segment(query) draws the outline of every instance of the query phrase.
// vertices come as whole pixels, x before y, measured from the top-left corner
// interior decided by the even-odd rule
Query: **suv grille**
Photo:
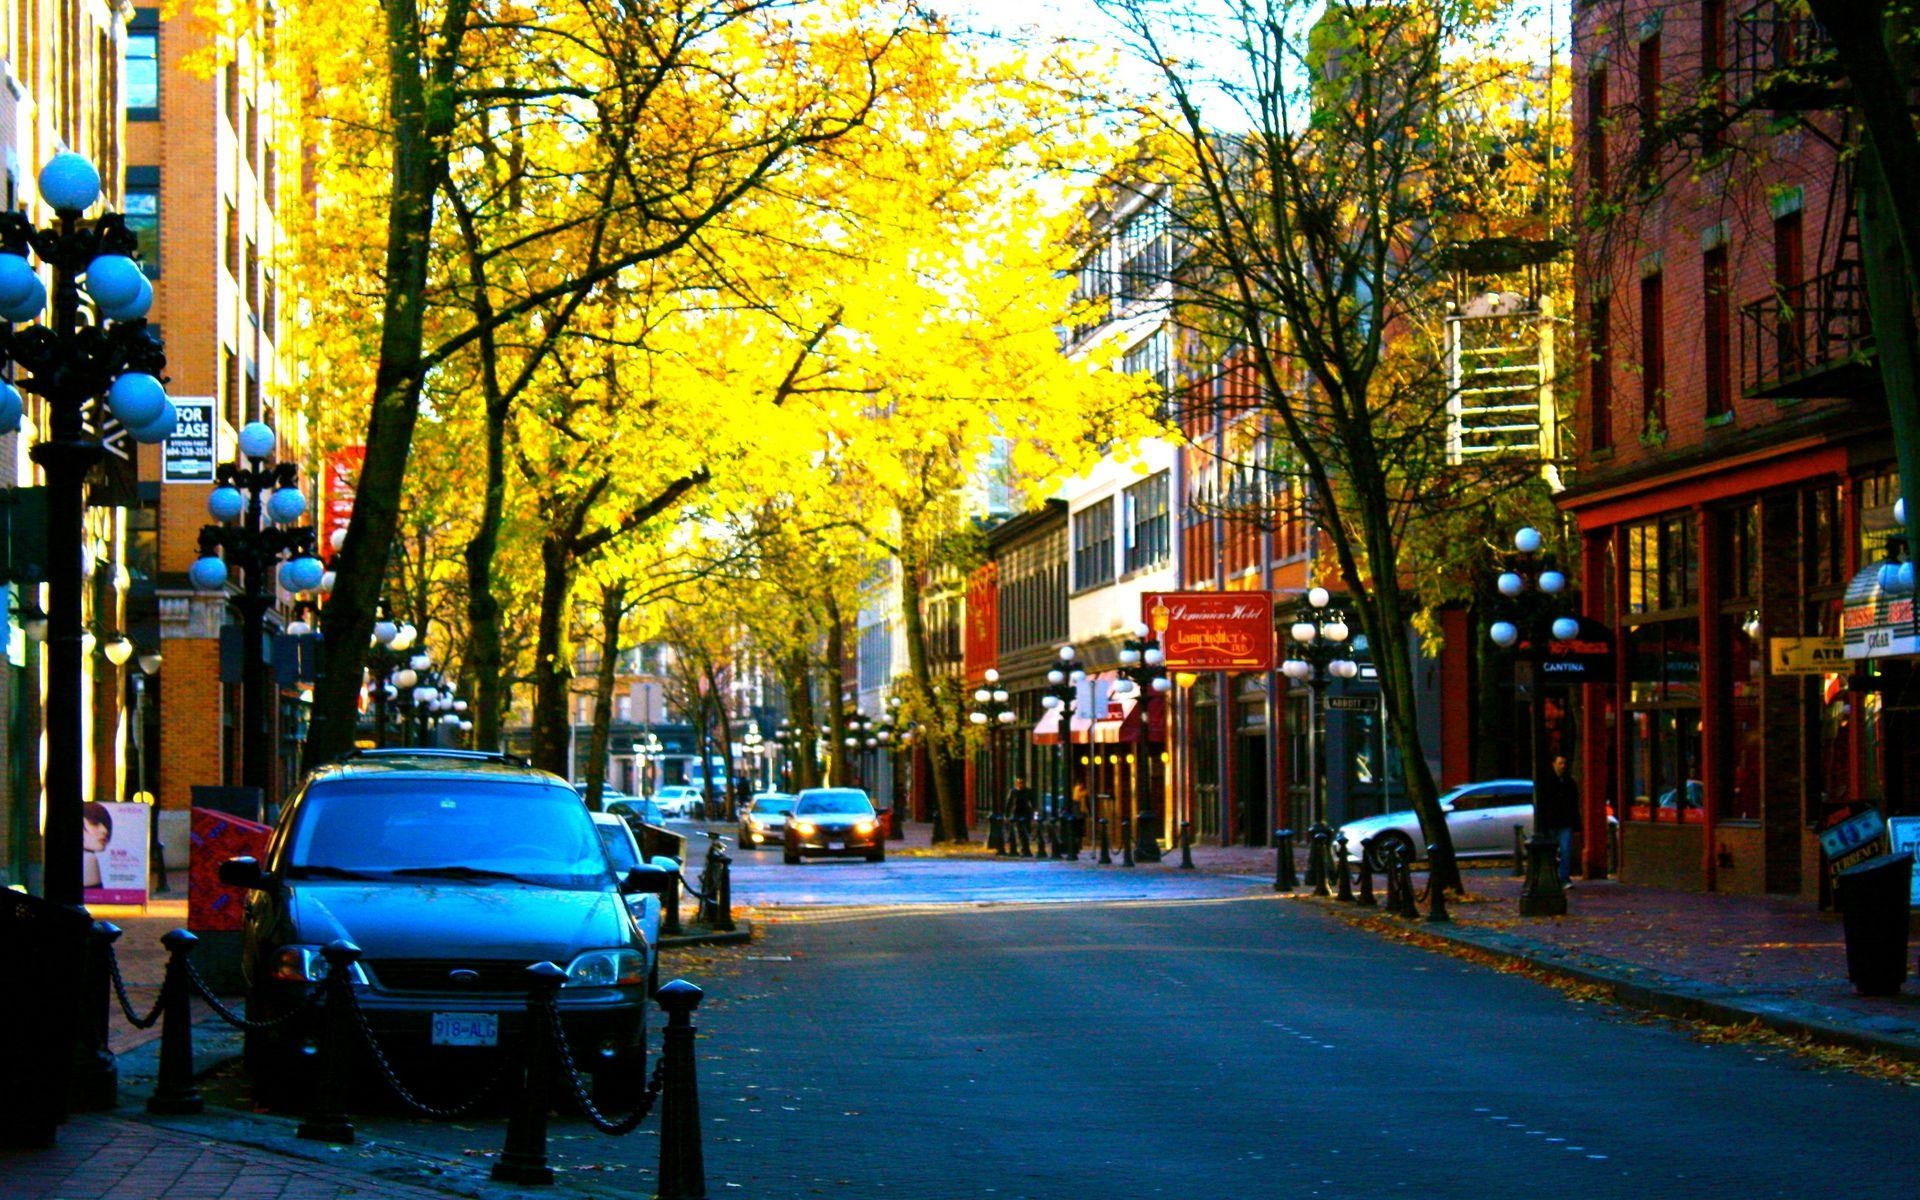
[[[529,988],[528,963],[502,960],[484,960],[378,959],[363,964],[380,987],[393,991],[496,993],[525,993]],[[478,977],[472,983],[456,983],[451,980],[452,972],[471,971]]]

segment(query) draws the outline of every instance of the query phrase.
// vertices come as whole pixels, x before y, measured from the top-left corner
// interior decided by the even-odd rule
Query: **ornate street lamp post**
[[[1332,896],[1330,850],[1332,830],[1325,820],[1324,747],[1321,732],[1323,700],[1330,678],[1349,680],[1358,676],[1358,664],[1344,656],[1350,630],[1341,611],[1330,607],[1331,596],[1325,587],[1311,587],[1290,629],[1294,653],[1281,666],[1288,678],[1309,685],[1308,744],[1310,843],[1307,883],[1319,896]]]
[[[240,461],[221,465],[216,474],[216,486],[208,496],[208,511],[218,523],[202,527],[199,542],[201,556],[188,571],[191,582],[202,591],[224,591],[233,566],[242,572],[242,591],[228,602],[240,618],[242,642],[242,781],[264,805],[271,778],[272,739],[268,730],[272,684],[268,678],[264,651],[265,615],[275,600],[271,571],[278,564],[278,585],[295,594],[319,588],[326,568],[315,553],[314,527],[294,524],[306,511],[306,499],[298,487],[298,468],[292,463],[270,461],[277,443],[273,430],[262,422],[250,422],[239,433]]]
[[[367,691],[373,713],[374,739],[377,748],[387,747],[389,705],[398,700],[399,690],[393,679],[406,663],[406,653],[415,643],[417,632],[411,624],[396,623],[390,614],[386,600],[383,596],[377,601],[376,614],[365,671]]]
[[[1153,697],[1164,695],[1174,686],[1164,666],[1164,654],[1157,633],[1145,623],[1136,623],[1119,654],[1121,674],[1131,683],[1140,715],[1141,736],[1136,754],[1133,815],[1134,857],[1146,861],[1159,861],[1161,854],[1157,837],[1151,835],[1146,819],[1150,812],[1147,791],[1156,772],[1150,760],[1150,740],[1148,736],[1148,709]]]
[[[1077,649],[1066,643],[1057,650],[1060,665],[1047,672],[1048,687],[1042,694],[1042,705],[1059,713],[1058,729],[1060,750],[1056,759],[1055,784],[1053,790],[1055,812],[1063,817],[1070,828],[1076,828],[1079,821],[1090,818],[1092,813],[1076,813],[1072,807],[1070,796],[1072,781],[1071,747],[1072,715],[1076,704],[1079,685],[1085,681],[1086,673],[1077,666]],[[1079,850],[1078,838],[1069,833],[1071,844],[1068,856],[1077,859]],[[1063,853],[1056,843],[1056,854]]]
[[[1560,597],[1567,587],[1567,577],[1557,568],[1552,554],[1542,552],[1543,536],[1532,527],[1522,527],[1513,537],[1515,552],[1508,555],[1495,586],[1504,600],[1499,606],[1499,618],[1488,627],[1491,640],[1503,649],[1513,649],[1530,667],[1531,706],[1530,739],[1536,804],[1553,784],[1545,706],[1545,663],[1550,656],[1552,640],[1569,641],[1580,635],[1580,622],[1567,612]],[[1568,908],[1555,857],[1558,845],[1537,824],[1528,846],[1527,873],[1520,901],[1522,916],[1564,915]]]
[[[989,849],[1000,850],[1004,845],[1003,813],[1001,809],[1008,781],[999,777],[995,759],[995,729],[1013,724],[1017,715],[1009,705],[1009,693],[999,685],[1000,675],[997,668],[985,669],[983,686],[973,692],[974,707],[968,714],[968,721],[982,732],[981,781],[988,800],[984,806],[989,814]]]
[[[138,244],[119,213],[106,212],[88,223],[81,216],[100,199],[100,175],[83,156],[63,152],[49,161],[39,175],[39,194],[56,211],[56,225],[40,230],[18,211],[0,215],[0,358],[30,373],[17,386],[0,381],[0,431],[20,429],[24,389],[45,399],[47,429],[29,453],[46,480],[47,623],[44,733],[46,744],[43,897],[75,908],[82,904],[85,692],[83,639],[85,482],[88,474],[123,434],[142,444],[162,442],[173,429],[177,415],[159,377],[166,367],[162,341],[145,319],[153,301],[152,287],[132,255]],[[27,258],[31,253],[53,272],[51,293]],[[45,324],[27,326],[45,311]]]

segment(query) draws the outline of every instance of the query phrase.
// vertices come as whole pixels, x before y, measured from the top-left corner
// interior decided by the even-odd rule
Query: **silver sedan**
[[[1500,779],[1461,785],[1442,794],[1439,799],[1458,858],[1510,855],[1514,849],[1514,827],[1520,826],[1522,838],[1530,837],[1533,829],[1533,783],[1525,779]],[[1383,870],[1394,847],[1404,848],[1411,861],[1424,860],[1426,843],[1416,812],[1409,809],[1349,822],[1335,832],[1346,837],[1350,858],[1358,859],[1363,841],[1372,839],[1368,856],[1375,870]]]

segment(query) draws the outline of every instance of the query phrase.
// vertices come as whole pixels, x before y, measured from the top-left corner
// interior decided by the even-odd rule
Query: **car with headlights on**
[[[796,802],[793,794],[778,792],[761,792],[752,796],[739,815],[737,845],[744,849],[764,849],[783,842],[785,824]]]
[[[1533,781],[1526,779],[1496,779],[1459,785],[1438,797],[1457,858],[1512,856],[1514,849],[1514,830],[1517,825],[1524,840],[1533,834]],[[1335,832],[1346,837],[1351,862],[1359,860],[1363,841],[1370,839],[1369,860],[1375,871],[1384,870],[1396,847],[1406,852],[1410,861],[1425,861],[1427,844],[1416,811],[1408,809],[1347,822]],[[1617,826],[1617,820],[1609,814],[1609,826]]]
[[[885,826],[866,792],[860,788],[805,788],[795,795],[795,803],[782,832],[783,859],[788,864],[799,864],[805,856],[861,856],[874,863],[885,858]]]
[[[565,781],[508,756],[440,751],[357,752],[310,775],[286,803],[262,860],[235,858],[220,867],[221,882],[246,889],[242,960],[248,1019],[267,1024],[245,1032],[245,1061],[258,1097],[272,1105],[298,1099],[316,1078],[321,1021],[302,1001],[329,971],[321,949],[341,939],[362,950],[349,975],[367,1030],[407,1085],[496,1072],[523,1032],[530,965],[549,960],[566,971],[555,1001],[575,1063],[592,1077],[596,1101],[622,1104],[645,1090],[646,1014],[654,971],[660,898],[668,892],[667,872],[649,866],[617,870],[583,800]],[[649,892],[655,904],[630,902]]]

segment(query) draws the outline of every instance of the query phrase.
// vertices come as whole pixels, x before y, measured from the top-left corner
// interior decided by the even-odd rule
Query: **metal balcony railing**
[[[1740,310],[1740,365],[1743,394],[1756,398],[1855,396],[1876,385],[1877,372],[1866,354],[1872,345],[1862,266],[1854,261],[1745,305]]]
[[[1831,108],[1843,103],[1841,77],[1833,48],[1822,27],[1807,10],[1805,0],[1757,0],[1735,14],[1728,32],[1727,80],[1734,98],[1742,105],[1784,111],[1807,111]]]

